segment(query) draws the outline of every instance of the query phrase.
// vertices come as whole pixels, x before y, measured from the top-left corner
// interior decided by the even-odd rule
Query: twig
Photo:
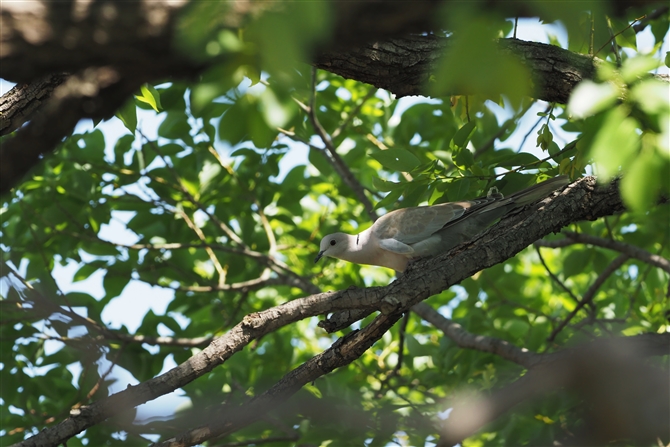
[[[588,52],[589,56],[595,56],[594,51],[593,53],[594,47],[595,23],[595,19],[593,10],[592,12],[591,10],[590,17],[591,21],[590,19],[591,24],[590,29],[590,37],[589,48]]]
[[[536,128],[543,120],[544,116],[540,116],[538,120],[536,122],[523,137],[519,146],[519,151],[522,151],[521,150],[525,144],[526,141]],[[550,103],[546,108],[544,112],[544,113],[548,113],[552,106]]]
[[[626,254],[631,257],[660,268],[670,274],[670,261],[662,256],[655,255],[639,247],[630,244],[589,235],[581,233],[577,233],[570,231],[561,232],[574,242],[598,246]]]
[[[376,88],[371,88],[368,92],[354,108],[347,116],[343,122],[332,132],[331,137],[332,139],[336,139],[349,124],[358,114],[365,103],[376,94],[377,90]]]
[[[213,222],[217,224],[230,240],[232,240],[242,247],[247,248],[241,238],[226,224],[213,214],[209,212],[205,206],[196,199],[191,194],[184,186],[178,173],[172,164],[163,154],[156,143],[150,140],[138,129],[137,131],[147,142],[158,155],[159,155],[175,178],[180,191],[186,196],[189,201],[195,205],[210,218]]]
[[[546,271],[552,280],[564,290],[576,303],[580,303],[579,299],[550,269],[544,259],[538,246],[535,246],[536,251],[540,260]]]
[[[624,32],[628,29],[632,27],[638,22],[646,18],[646,14],[642,16],[635,19],[628,25],[620,31],[615,34],[611,35],[610,39],[601,46],[593,55],[595,56],[604,48],[611,42],[615,40],[617,36],[618,36]]]
[[[605,16],[608,30],[610,35],[610,40],[612,44],[612,50],[615,56],[616,60],[617,67],[621,67],[621,57],[619,53],[619,47],[616,40],[612,26],[611,20],[609,16]]]
[[[89,401],[95,394],[99,389],[101,384],[112,371],[118,360],[126,345],[124,344],[118,349],[113,358],[109,367],[98,379],[95,384],[87,394],[86,397],[86,401]],[[78,408],[82,404],[79,403],[72,408]]]
[[[277,442],[294,442],[300,439],[298,432],[294,435],[290,436],[282,436],[272,437],[253,439],[242,441],[219,444],[212,444],[213,446],[226,447],[241,447],[251,445],[259,445]]]
[[[279,285],[290,285],[281,278],[270,278],[271,272],[270,268],[266,268],[263,272],[260,277],[251,280],[243,281],[237,283],[209,286],[203,286],[199,285],[191,286],[178,286],[174,287],[143,279],[147,284],[166,288],[177,291],[207,293],[217,291],[235,291],[239,290],[243,291],[250,290],[254,290],[268,286]]]
[[[316,68],[312,68],[312,94],[310,100],[310,106],[305,110],[317,134],[324,144],[326,151],[321,150],[321,152],[330,155],[326,157],[347,186],[355,193],[358,199],[363,206],[371,220],[376,221],[377,215],[372,204],[365,194],[364,190],[355,178],[352,173],[337,152],[332,140],[317,118],[316,111]]]
[[[183,347],[187,348],[194,347],[200,347],[208,345],[214,338],[210,336],[206,336],[191,338],[160,337],[140,335],[131,335],[113,331],[108,329],[107,333],[96,336],[80,337],[58,337],[47,335],[43,335],[38,338],[42,339],[59,341],[65,343],[81,343],[93,341],[97,342],[110,341],[120,341],[126,343],[134,343],[161,346]]]
[[[294,322],[317,315],[349,309],[381,310],[385,312],[362,330],[349,334],[329,349],[291,372],[282,381],[236,413],[223,434],[253,422],[263,413],[270,410],[294,393],[304,384],[358,358],[401,317],[399,313],[483,269],[508,259],[529,244],[552,232],[556,228],[588,217],[593,219],[621,211],[624,207],[617,193],[618,183],[614,182],[607,188],[596,188],[596,180],[592,177],[586,177],[572,184],[564,194],[551,200],[536,212],[523,216],[519,214],[511,216],[470,243],[467,250],[457,250],[418,265],[422,270],[412,270],[403,278],[384,288],[349,289],[345,291],[325,293],[287,301],[281,305],[247,315],[240,323],[180,365],[160,375],[82,408],[80,413],[21,442],[17,446],[56,444],[62,443],[76,434],[128,409],[184,386],[219,366],[254,340]],[[514,347],[527,361],[528,353]],[[647,334],[659,339],[666,334]]]
[[[487,280],[486,281],[487,286],[493,289],[500,297],[500,305],[504,305],[507,304],[515,308],[522,309],[531,314],[540,315],[544,317],[553,324],[557,318],[557,317],[546,314],[540,310],[525,305],[509,299],[505,298],[505,294],[492,282]],[[497,304],[489,304],[488,305],[489,301],[487,301],[488,309],[493,309]]]
[[[294,285],[310,293],[314,293],[314,286],[304,278],[294,273],[290,267],[271,254],[267,255],[250,249],[234,231],[214,214],[209,212],[206,206],[193,197],[183,185],[179,179],[179,175],[169,161],[161,155],[161,151],[154,142],[149,140],[138,130],[143,137],[162,158],[175,177],[178,183],[179,189],[187,198],[192,203],[199,209],[227,235],[229,239],[237,243],[242,248],[238,253],[260,260],[266,264],[271,270],[288,278],[292,278],[291,284],[287,285]],[[219,289],[224,290],[225,288]]]
[[[506,341],[492,337],[474,334],[467,331],[459,324],[446,318],[440,314],[427,303],[423,302],[413,306],[411,310],[440,330],[460,347],[467,349],[473,349],[494,354],[525,367],[530,368],[539,362],[543,355],[528,350],[524,348],[520,348]]]
[[[195,428],[166,441],[156,444],[151,447],[172,447],[199,444],[206,440],[227,435],[236,431],[254,422],[260,414],[264,414],[273,409],[279,404],[297,392],[302,386],[313,381],[337,368],[350,363],[358,358],[365,352],[378,340],[401,318],[402,314],[398,313],[387,315],[380,315],[362,330],[350,333],[341,338],[325,351],[315,356],[292,371],[288,373],[278,382],[266,391],[234,411],[229,411],[225,418],[220,418],[210,425]]]
[[[561,331],[572,319],[582,307],[591,303],[601,285],[618,269],[630,258],[627,254],[621,254],[610,263],[606,269],[605,268],[583,296],[582,299],[569,315],[555,328],[547,339],[547,341],[551,343]]]
[[[648,14],[638,23],[633,26],[633,30],[638,33],[644,30],[650,22],[662,16],[667,13],[670,8],[667,6],[661,7],[655,10]]]
[[[192,221],[188,215],[182,208],[178,208],[177,211],[187,225],[205,245],[204,248],[210,260],[216,269],[219,276],[218,284],[219,288],[225,286],[227,273],[226,271],[220,263],[216,255],[206,241],[206,237],[200,228]]]
[[[277,244],[275,236],[270,223],[265,214],[259,202],[256,200],[255,202],[258,209],[258,213],[269,243],[269,255],[275,255],[277,251]]]
[[[66,295],[63,293],[54,277],[49,269],[49,263],[45,253],[43,249],[44,244],[40,242],[29,219],[27,226],[32,236],[34,244],[38,246],[37,250],[40,254],[46,271],[49,278],[53,284],[55,289],[58,293],[63,299],[70,312],[74,313],[72,307],[68,301]],[[26,201],[20,199],[19,205],[24,213],[25,211]],[[12,270],[12,271],[18,278],[18,274]],[[24,284],[27,285],[29,284],[23,279]]]
[[[530,108],[534,105],[537,100],[534,100],[527,105],[527,106],[514,116],[506,121],[498,130],[495,134],[490,137],[487,141],[478,148],[476,148],[473,154],[473,158],[476,159],[488,150],[494,147],[495,141],[503,135],[509,128],[513,124],[524,115],[527,113]]]
[[[376,397],[380,398],[383,397],[383,391],[386,385],[388,385],[392,377],[397,377],[402,366],[404,355],[404,351],[405,337],[407,325],[409,321],[410,313],[406,312],[401,322],[399,329],[398,354],[397,361],[392,370],[388,372],[382,381],[381,381],[379,390]]]
[[[515,17],[514,28],[513,34],[513,38],[516,39],[517,37],[518,19],[518,17]]]

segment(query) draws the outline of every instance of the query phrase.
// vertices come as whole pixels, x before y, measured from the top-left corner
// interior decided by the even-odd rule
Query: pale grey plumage
[[[504,215],[515,209],[536,201],[569,183],[567,176],[560,176],[535,185],[513,194],[506,198],[496,192],[490,191],[488,196],[470,201],[453,202],[429,206],[405,208],[393,211],[379,218],[371,227],[357,235],[350,235],[343,233],[335,233],[322,238],[316,262],[324,255],[360,264],[367,264],[387,267],[403,273],[410,259],[432,256],[444,252],[475,236]]]

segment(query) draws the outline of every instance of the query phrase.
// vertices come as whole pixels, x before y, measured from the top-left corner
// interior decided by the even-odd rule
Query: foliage
[[[562,173],[577,178],[596,169],[604,181],[623,173],[622,195],[635,212],[573,225],[573,231],[627,243],[668,258],[668,206],[653,206],[661,191],[667,194],[669,114],[667,88],[647,75],[659,65],[657,56],[637,55],[628,21],[619,25],[617,43],[630,51],[607,55],[596,82],[581,84],[569,105],[535,103],[515,81],[521,69],[487,47],[490,57],[507,67],[495,87],[512,90],[509,97],[481,89],[487,78],[473,78],[487,60],[474,57],[476,46],[467,39],[445,56],[445,67],[471,59],[473,63],[437,82],[435,93],[465,82],[477,95],[418,101],[403,110],[400,102],[367,85],[318,71],[296,62],[326,35],[329,20],[315,23],[309,19],[328,16],[318,1],[293,7],[294,21],[270,15],[236,32],[211,24],[216,2],[202,2],[184,20],[196,21],[179,35],[183,45],[200,58],[219,61],[192,84],[171,80],[142,88],[117,114],[129,132],[114,137],[96,128],[72,136],[2,203],[3,262],[1,414],[4,442],[16,442],[67,416],[69,410],[106,395],[115,379],[109,368],[124,368],[140,383],[159,374],[171,357],[180,364],[202,346],[133,341],[131,336],[189,338],[221,336],[245,316],[311,293],[310,283],[325,291],[387,284],[394,278],[391,270],[332,261],[314,266],[313,257],[320,237],[333,231],[358,232],[371,224],[359,195],[334,167],[328,139],[380,214],[395,208],[469,199],[483,195],[494,184],[507,194]],[[436,440],[435,424],[448,396],[464,388],[486,392],[520,377],[524,368],[490,353],[463,349],[412,313],[402,329],[398,324],[356,362],[323,377],[298,392],[290,408],[228,437],[230,442],[285,436],[285,444],[344,445],[425,445]],[[602,248],[573,244],[556,249],[532,248],[429,299],[428,303],[472,333],[495,337],[539,353],[602,335],[630,335],[667,331],[667,274],[632,258],[608,277],[588,305],[562,331],[552,334],[618,253]],[[238,404],[261,392],[337,339],[316,326],[318,318],[309,318],[270,334],[182,390],[192,403],[174,414],[175,425],[154,421],[130,426],[134,414],[90,428],[67,445],[146,445],[146,438],[169,438],[216,404]],[[526,406],[465,441],[463,445],[546,445],[571,436],[571,428],[582,424],[575,396],[557,395]],[[173,293],[163,315],[148,311],[137,329],[104,327],[103,313],[136,280]],[[74,282],[102,276],[102,294],[60,291],[50,273],[71,261],[79,263]],[[472,34],[487,28],[486,39],[511,32],[509,20],[470,17]],[[146,138],[137,107],[161,123],[156,138]],[[123,223],[125,240],[110,239],[106,227]],[[537,132],[536,147],[526,143],[525,133]],[[470,36],[477,45],[486,45],[482,37]]]

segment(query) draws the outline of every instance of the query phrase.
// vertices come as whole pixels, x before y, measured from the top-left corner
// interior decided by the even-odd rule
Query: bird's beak
[[[316,263],[321,259],[324,253],[324,251],[320,251],[317,255],[314,261]]]

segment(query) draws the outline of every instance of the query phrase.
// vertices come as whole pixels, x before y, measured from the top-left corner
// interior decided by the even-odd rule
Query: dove
[[[506,198],[494,187],[483,197],[468,201],[451,202],[428,206],[410,207],[392,211],[379,218],[371,227],[356,235],[336,233],[325,236],[321,241],[319,250],[315,263],[325,256],[339,259],[355,263],[387,267],[400,272],[404,272],[410,260],[432,256],[445,252],[465,241],[471,239],[503,216],[516,209],[537,201],[569,183],[567,176],[559,176],[517,192]]]

